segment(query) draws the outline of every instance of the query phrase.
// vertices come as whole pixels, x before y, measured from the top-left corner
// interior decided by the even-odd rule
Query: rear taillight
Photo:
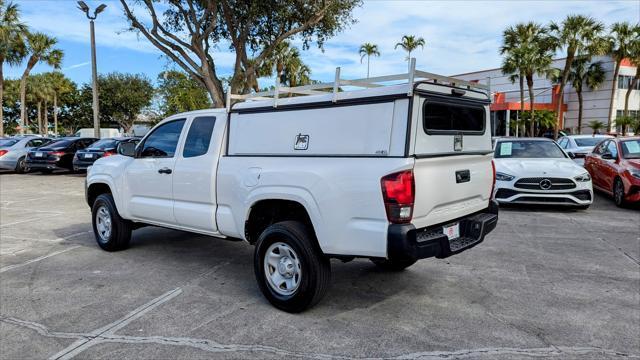
[[[495,188],[496,180],[496,170],[494,160],[491,161],[492,169],[492,182],[491,191],[489,196],[490,200],[493,196]]]
[[[56,152],[51,152],[50,155],[55,156],[61,156],[65,155],[65,152],[59,151],[54,151]]]
[[[415,197],[415,184],[412,170],[408,170],[391,174],[386,176],[381,179],[381,187],[388,221],[392,223],[406,223],[411,222]]]
[[[7,150],[0,150],[0,156],[6,155],[5,154],[9,151]]]
[[[104,157],[114,155],[117,153],[112,151],[111,151],[108,151],[104,152],[102,156]]]

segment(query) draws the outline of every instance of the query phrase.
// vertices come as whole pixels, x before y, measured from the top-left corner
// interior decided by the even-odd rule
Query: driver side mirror
[[[571,159],[575,159],[576,157],[574,153],[573,152],[569,152],[567,153],[568,155]]]
[[[134,142],[123,142],[119,144],[118,143],[117,152],[119,154],[125,156],[131,157],[135,157],[136,153],[136,143]]]
[[[607,160],[613,160],[615,159],[611,153],[605,153],[601,155],[602,159]]]

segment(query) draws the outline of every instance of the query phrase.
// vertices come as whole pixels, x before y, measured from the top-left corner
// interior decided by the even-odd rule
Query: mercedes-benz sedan
[[[496,174],[496,183],[494,193],[495,200],[502,203],[546,204],[574,206],[587,209],[593,201],[593,194],[591,178],[589,174],[585,169],[578,165],[552,140],[544,138],[504,138],[497,141],[495,147],[494,159]]]

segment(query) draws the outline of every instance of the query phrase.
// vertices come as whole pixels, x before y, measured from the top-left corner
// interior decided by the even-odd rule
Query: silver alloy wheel
[[[269,246],[265,253],[263,262],[264,266],[264,271],[266,279],[271,289],[280,295],[288,296],[293,294],[299,286],[302,274],[301,265],[299,258],[293,249],[288,245],[281,242],[277,242]]]
[[[95,215],[96,219],[96,226],[101,242],[108,242],[109,240],[112,228],[112,222],[110,213],[106,206],[103,205],[98,208]]]

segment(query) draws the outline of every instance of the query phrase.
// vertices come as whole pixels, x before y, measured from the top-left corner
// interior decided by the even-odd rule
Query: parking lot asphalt
[[[611,200],[599,195],[590,210],[508,208],[501,211],[498,227],[482,244],[459,255],[441,260],[426,258],[402,273],[384,273],[364,258],[348,263],[332,260],[333,278],[329,294],[314,308],[297,316],[276,310],[262,297],[255,282],[252,261],[253,247],[246,244],[153,227],[136,230],[129,250],[109,254],[99,249],[92,234],[90,211],[84,200],[82,174],[22,175],[0,173],[0,358],[104,359],[125,358],[163,359],[252,358],[320,358],[380,357],[406,359],[440,359],[459,358],[502,359],[548,357],[567,359],[640,358],[640,209],[616,209]]]

